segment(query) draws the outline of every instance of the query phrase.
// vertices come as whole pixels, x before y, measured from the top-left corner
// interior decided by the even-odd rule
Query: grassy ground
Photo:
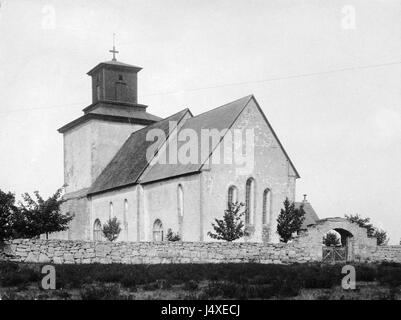
[[[118,264],[104,265],[97,264],[89,265],[56,265],[56,290],[42,290],[40,284],[43,277],[40,264],[22,264],[1,262],[0,267],[0,294],[2,299],[84,299],[88,300],[103,299],[267,299],[401,299],[401,264],[388,263],[374,264],[355,264],[357,286],[356,290],[346,291],[341,288],[341,279],[345,276],[341,273],[342,265],[299,264],[289,265],[237,264],[193,264],[171,265],[122,265]]]

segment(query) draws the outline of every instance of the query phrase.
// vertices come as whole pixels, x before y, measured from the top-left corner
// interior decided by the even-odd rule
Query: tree
[[[286,243],[293,238],[293,235],[297,233],[301,230],[302,225],[305,218],[305,214],[302,204],[299,209],[295,208],[295,202],[290,202],[288,198],[284,201],[284,207],[281,211],[277,219],[277,231],[280,236],[282,241]]]
[[[173,242],[180,241],[181,239],[180,235],[177,233],[173,233],[171,228],[169,228],[167,232],[167,240],[171,242]]]
[[[370,237],[375,237],[377,240],[377,245],[385,245],[388,243],[389,239],[387,235],[387,232],[381,229],[374,227],[372,223],[370,223],[370,218],[364,218],[358,214],[354,214],[356,215],[345,215],[346,219],[347,219],[352,222],[358,224],[359,226],[367,229],[367,236]]]
[[[0,242],[7,240],[11,238],[13,233],[13,229],[12,224],[13,216],[17,210],[15,203],[15,195],[10,192],[6,193],[0,189]]]
[[[64,214],[60,213],[61,206],[64,201],[62,198],[62,188],[60,188],[51,196],[46,201],[41,197],[38,191],[34,192],[36,200],[35,200],[27,193],[22,195],[23,200],[20,204],[19,209],[16,213],[13,220],[14,237],[27,238],[33,238],[38,237],[42,234],[46,234],[46,239],[50,233],[68,230],[67,229],[69,224],[74,217],[68,213]]]
[[[375,232],[375,228],[374,227],[370,222],[370,218],[364,218],[358,214],[352,215],[345,215],[346,219],[347,219],[351,222],[358,224],[360,227],[365,228],[367,229],[367,233],[368,237],[373,237]]]
[[[325,246],[332,247],[330,246],[334,247],[341,246],[341,241],[337,234],[333,232],[328,232],[324,238],[323,242]]]
[[[235,202],[237,203],[230,203],[229,208],[225,210],[224,215],[222,220],[218,219],[215,219],[215,223],[211,223],[216,233],[208,232],[208,234],[211,238],[219,240],[224,240],[230,242],[238,239],[246,235],[244,228],[244,224],[242,218],[245,212],[240,212],[240,209],[245,205],[242,203]]]
[[[388,235],[387,237],[387,232],[381,229],[376,229],[374,234],[374,238],[375,236],[377,240],[377,245],[381,246],[382,245],[387,245],[389,240]]]
[[[114,218],[108,220],[103,226],[103,234],[108,240],[112,242],[117,239],[121,231],[120,224],[120,223],[115,216]]]

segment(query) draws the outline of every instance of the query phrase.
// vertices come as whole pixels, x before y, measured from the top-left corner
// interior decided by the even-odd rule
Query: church
[[[295,201],[296,181],[300,176],[254,96],[250,95],[198,115],[193,115],[189,109],[179,110],[174,114],[164,119],[150,113],[146,105],[138,103],[138,74],[142,68],[117,61],[114,53],[113,60],[100,63],[88,72],[92,82],[92,104],[85,108],[82,116],[65,125],[58,130],[63,135],[64,151],[64,177],[66,189],[62,211],[74,215],[69,230],[55,234],[52,238],[72,240],[103,241],[102,225],[114,216],[120,221],[122,230],[117,241],[167,241],[168,230],[179,235],[182,241],[204,242],[214,240],[208,234],[216,217],[221,219],[229,203],[238,201],[244,203],[244,221],[248,235],[238,241],[261,242],[279,242],[276,230],[276,220],[286,198]],[[242,156],[242,161],[233,161],[238,155]]]

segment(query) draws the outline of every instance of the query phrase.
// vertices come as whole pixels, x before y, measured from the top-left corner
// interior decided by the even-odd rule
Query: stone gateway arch
[[[331,262],[359,261],[364,260],[369,256],[371,252],[376,250],[377,244],[376,238],[367,237],[367,229],[360,226],[344,218],[336,217],[317,220],[314,224],[308,226],[306,230],[303,231],[295,241],[307,245],[315,257],[316,260],[327,260]],[[323,239],[328,232],[334,231],[340,234],[341,246],[335,247],[325,247],[323,244]]]

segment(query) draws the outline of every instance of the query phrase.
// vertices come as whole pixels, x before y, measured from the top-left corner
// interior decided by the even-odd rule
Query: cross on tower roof
[[[117,61],[116,58],[115,54],[120,52],[116,50],[115,47],[115,34],[113,34],[113,50],[109,50],[110,53],[113,53],[113,57],[112,61]]]

